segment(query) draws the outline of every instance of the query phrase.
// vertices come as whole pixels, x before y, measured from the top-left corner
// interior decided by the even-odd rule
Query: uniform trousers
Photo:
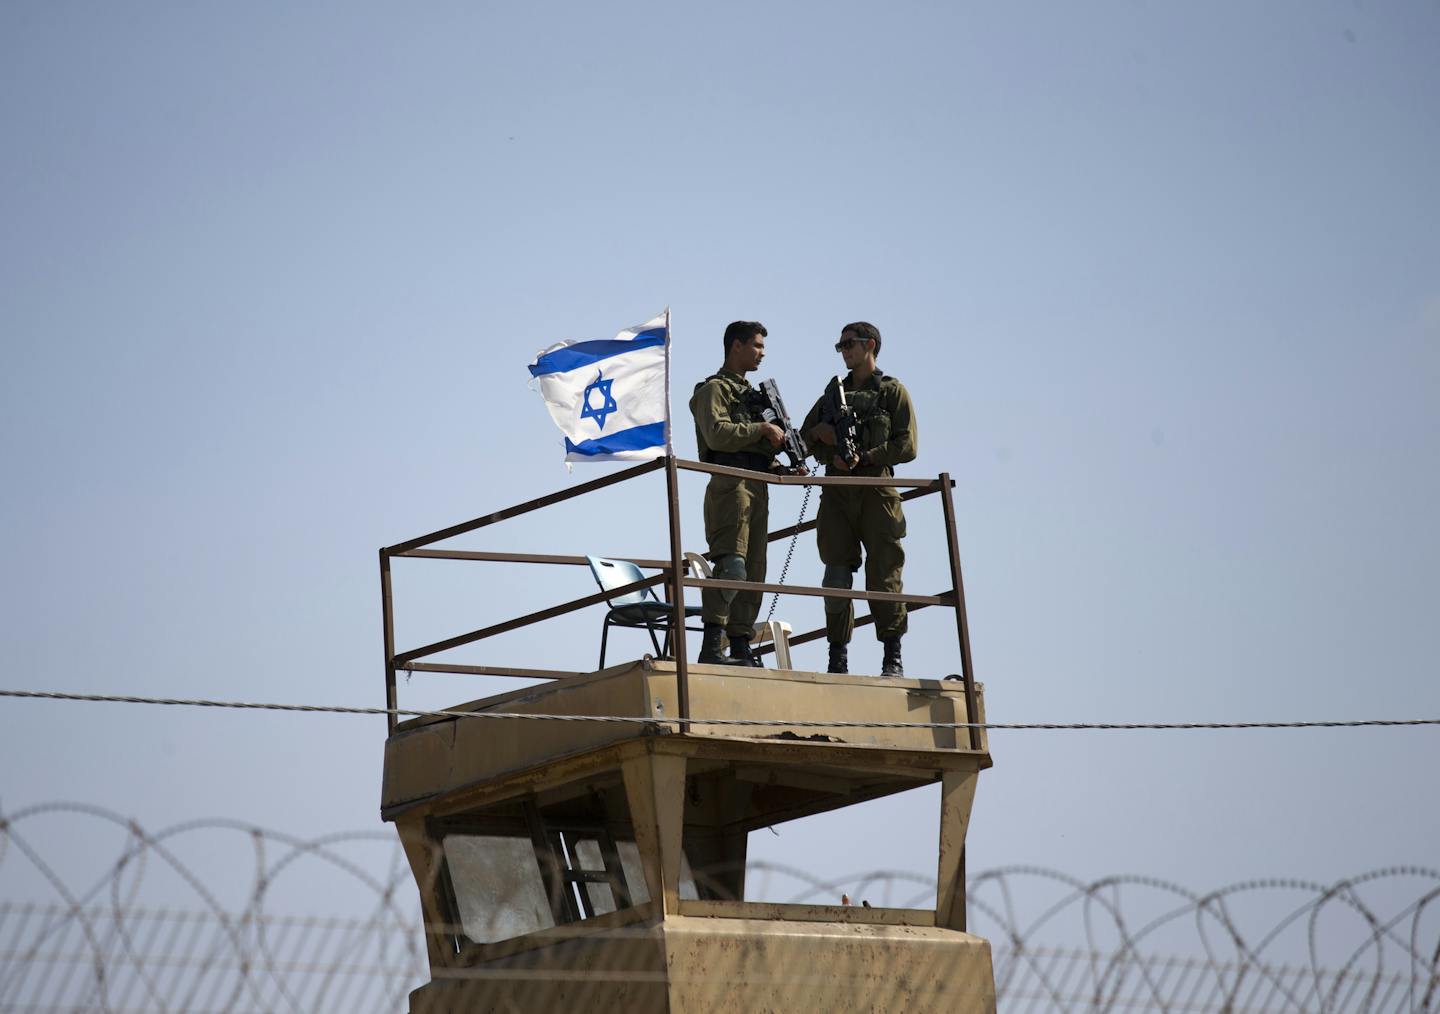
[[[823,487],[817,522],[817,542],[821,560],[826,566],[824,586],[850,588],[854,582],[852,576],[862,564],[861,549],[864,548],[865,586],[869,591],[903,592],[902,574],[905,556],[902,540],[906,533],[906,523],[898,493],[891,487]],[[826,598],[825,603],[827,638],[833,644],[849,643],[854,629],[854,608],[852,599]],[[906,604],[876,601],[869,603],[875,621],[876,637],[882,640],[903,635],[909,627]]]
[[[709,553],[716,564],[723,564],[723,556],[738,555],[745,560],[744,574],[739,576],[722,566],[717,567],[716,577],[763,582],[766,576],[768,535],[768,484],[760,481],[716,474],[708,481],[704,501],[705,530]],[[762,593],[747,591],[740,592],[705,589],[702,593],[702,618],[704,623],[723,626],[729,635],[751,638],[761,604]]]

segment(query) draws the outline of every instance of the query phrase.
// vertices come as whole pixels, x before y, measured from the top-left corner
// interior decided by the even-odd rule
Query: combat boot
[[[834,674],[848,674],[848,648],[847,644],[831,642],[829,646],[829,660],[827,672]]]
[[[700,651],[696,663],[707,664],[727,664],[727,660],[723,654],[724,636],[724,627],[717,624],[705,624]]]
[[[763,667],[758,657],[752,650],[749,638],[737,637],[733,635],[730,638],[730,653],[729,664],[738,666],[755,667]]]
[[[904,671],[901,656],[901,641],[899,637],[894,637],[883,640],[884,650],[881,675],[888,677],[900,677],[904,675]]]

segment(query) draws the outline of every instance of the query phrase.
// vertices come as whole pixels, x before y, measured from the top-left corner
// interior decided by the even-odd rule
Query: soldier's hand
[[[761,423],[763,437],[774,447],[780,447],[784,441],[784,431],[778,426],[772,423]]]
[[[836,432],[834,426],[827,422],[820,422],[815,425],[810,432],[813,438],[820,443],[833,446],[837,443]]]
[[[858,463],[858,459],[845,459],[836,454],[833,459],[833,467],[838,471],[845,473],[851,472]]]

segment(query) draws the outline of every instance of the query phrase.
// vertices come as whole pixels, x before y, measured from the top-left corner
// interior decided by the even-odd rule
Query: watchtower
[[[512,675],[547,681],[400,723],[392,712],[385,754],[382,817],[395,823],[420,890],[432,980],[411,994],[412,1010],[671,1012],[712,1011],[994,1011],[995,995],[989,943],[965,932],[965,839],[978,773],[990,765],[981,691],[973,677],[949,475],[924,480],[776,476],[666,457],[380,551],[387,703],[396,709],[396,671]],[[904,595],[786,585],[786,594],[899,600],[954,610],[961,672],[958,679],[885,678],[687,663],[683,611],[685,591],[714,580],[686,573],[680,538],[679,469],[738,476],[780,484],[882,484],[903,488],[905,498],[940,495],[953,586],[937,595]],[[586,557],[436,549],[437,542],[661,469],[666,473],[669,555],[632,561],[656,573],[621,591],[663,584],[673,605],[671,658],[646,657],[590,672],[420,662],[422,658],[606,600],[595,594],[405,652],[395,651],[390,566],[396,556],[585,566]],[[746,857],[749,832],[934,783],[942,787],[935,904],[917,909],[770,903],[746,900]],[[775,590],[779,585],[715,581],[716,586]],[[772,541],[812,528],[813,522],[770,533]],[[824,629],[796,635],[791,644],[824,638]]]

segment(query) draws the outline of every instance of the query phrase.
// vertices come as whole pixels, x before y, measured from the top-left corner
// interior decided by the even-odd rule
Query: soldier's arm
[[[904,386],[896,384],[897,394],[890,411],[891,421],[890,435],[885,443],[866,452],[861,458],[864,463],[885,466],[891,466],[915,460],[918,450],[918,433],[912,402]]]
[[[826,460],[826,456],[819,449],[819,445],[824,444],[834,445],[833,428],[821,422],[821,416],[826,398],[823,394],[807,414],[800,428],[801,435],[811,450],[813,456],[820,460]],[[829,429],[829,440],[823,439],[822,428]]]
[[[730,418],[724,390],[719,383],[710,383],[701,387],[692,402],[692,407],[699,430],[711,450],[734,453],[749,448],[762,438],[764,424],[759,422],[736,423]]]

